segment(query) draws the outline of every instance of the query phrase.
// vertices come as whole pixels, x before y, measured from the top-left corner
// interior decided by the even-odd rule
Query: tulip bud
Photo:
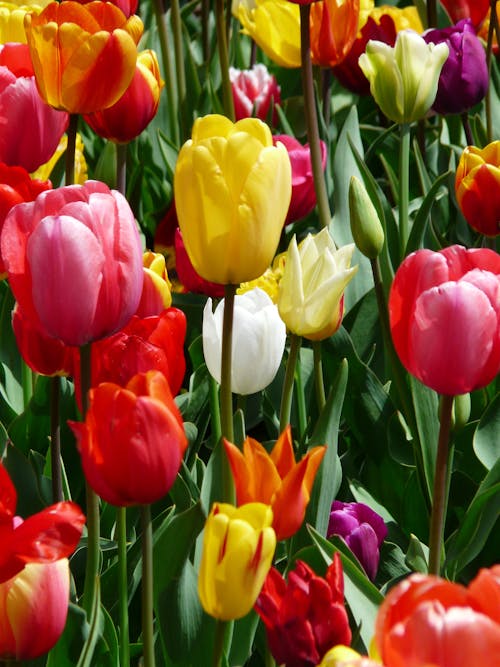
[[[351,230],[356,245],[363,255],[370,259],[375,259],[381,252],[384,242],[384,232],[377,212],[362,182],[352,175],[349,188],[349,203]]]
[[[471,411],[471,402],[470,393],[461,394],[454,397],[452,413],[452,429],[456,432],[465,427],[469,419]]]
[[[143,271],[144,275],[143,288],[139,305],[135,314],[142,318],[154,315],[158,315],[165,309],[170,307],[172,302],[171,289],[171,285],[166,268],[165,258],[162,254],[146,251],[143,255]]]
[[[266,66],[262,64],[255,64],[251,70],[239,70],[230,66],[229,72],[235,109],[236,120],[253,116],[267,122],[270,110],[273,110],[272,119],[273,126],[277,124],[277,114],[274,107],[281,102],[280,93],[280,88],[277,83],[275,76],[269,73]]]

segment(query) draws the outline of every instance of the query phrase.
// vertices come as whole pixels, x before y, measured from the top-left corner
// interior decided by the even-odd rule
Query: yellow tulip
[[[361,655],[354,650],[344,645],[337,645],[326,653],[318,667],[377,667],[379,663],[369,659],[370,658]]]
[[[291,196],[291,167],[287,151],[281,143],[274,147],[269,127],[256,118],[243,119],[234,124],[222,115],[209,115],[195,121],[191,139],[181,148],[175,169],[174,190],[178,220],[186,250],[197,273],[206,280],[221,284],[237,284],[255,279],[264,273],[271,263],[276,252]]]
[[[0,44],[4,44],[9,42],[26,43],[26,35],[24,25],[24,18],[27,13],[40,13],[44,6],[51,0],[42,0],[32,3],[21,1],[23,2],[17,2],[14,0],[10,2],[0,2]]]
[[[402,8],[385,5],[383,6],[375,7],[369,12],[369,16],[372,17],[379,25],[381,17],[387,15],[391,17],[397,32],[407,29],[411,29],[418,33],[424,33],[424,28],[419,16],[417,8],[414,6],[409,6]]]
[[[203,549],[198,582],[198,591],[202,606],[207,613],[220,620],[229,620],[241,618],[251,610],[259,594],[272,562],[276,544],[276,537],[272,527],[273,515],[271,508],[261,503],[248,503],[237,508],[229,504],[215,503],[206,521],[204,532]]]
[[[309,234],[298,246],[294,235],[287,251],[283,276],[279,286],[278,307],[280,314],[290,332],[312,340],[322,340],[333,334],[340,325],[343,313],[343,291],[357,271],[357,266],[350,268],[350,263],[354,249],[354,244],[347,245],[337,250],[327,228],[315,235]]]

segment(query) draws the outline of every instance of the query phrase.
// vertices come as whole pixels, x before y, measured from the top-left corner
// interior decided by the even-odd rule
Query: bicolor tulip
[[[426,31],[423,36],[426,42],[435,44],[446,43],[449,48],[449,55],[445,62],[440,75],[437,94],[431,109],[440,114],[462,113],[479,103],[485,96],[489,83],[489,76],[485,48],[477,35],[470,19],[464,19],[455,25],[444,29]]]
[[[455,189],[457,202],[467,222],[477,231],[488,236],[497,236],[500,232],[500,141],[495,141],[482,148],[468,146],[461,155],[455,178]]]
[[[357,271],[357,267],[350,267],[351,258],[354,251],[354,244],[347,245],[337,250],[328,230],[325,229],[315,235],[310,234],[297,246],[295,235],[291,241],[286,255],[283,276],[280,282],[278,298],[278,309],[289,331],[312,340],[322,340],[332,335],[341,324],[343,312],[343,294],[346,287]]]
[[[352,649],[344,645],[338,645],[327,652],[318,667],[380,667],[380,663],[361,655]]]
[[[335,500],[332,505],[330,515],[327,536],[338,535],[343,538],[349,548],[358,559],[370,579],[374,580],[377,572],[380,555],[380,548],[387,534],[387,528],[381,516],[365,504],[356,502],[348,503]]]
[[[250,36],[268,57],[279,66],[290,68],[298,68],[301,64],[300,37],[300,10],[296,4],[287,0],[241,0],[237,6],[237,17],[241,23],[243,28],[242,32]]]
[[[83,5],[70,0],[59,3],[51,2],[39,15],[27,14],[25,18],[25,27],[36,79],[40,94],[47,104],[57,109],[62,109],[71,113],[92,113],[111,106],[122,96],[132,80],[136,68],[137,54],[137,44],[142,35],[144,25],[136,14],[127,19],[120,9],[111,3],[98,0]]]
[[[85,114],[84,119],[99,136],[117,143],[128,143],[141,134],[155,116],[159,107],[160,94],[164,84],[161,78],[158,60],[154,51],[146,50],[138,53],[136,68],[131,82],[121,97],[111,106],[90,114]]]
[[[263,290],[256,288],[234,298],[234,305],[232,345],[231,386],[233,392],[242,395],[252,394],[262,390],[272,382],[279,368],[283,356],[286,339],[286,327],[279,315],[277,307]],[[208,298],[203,313],[203,351],[208,370],[214,379],[220,383],[221,377],[222,333],[225,300],[221,300],[212,313],[212,298]]]
[[[312,62],[323,67],[333,67],[343,61],[349,52],[357,36],[360,8],[360,0],[320,0],[311,4],[310,17],[310,37]]]
[[[51,157],[68,125],[68,114],[51,108],[42,99],[37,89],[27,44],[7,44],[0,47],[0,124],[7,129],[0,133],[0,161],[12,166],[21,166],[29,172],[33,172]],[[28,117],[30,122],[25,122]]]
[[[251,610],[259,594],[272,562],[276,545],[276,537],[272,526],[272,510],[266,505],[259,503],[250,503],[237,508],[228,504],[215,502],[205,523],[202,555],[198,580],[198,592],[203,609],[213,617],[224,621],[242,618]]]
[[[7,581],[23,570],[28,563],[51,563],[72,554],[79,542],[85,519],[78,505],[70,501],[61,502],[50,506],[24,520],[16,516],[17,492],[3,464],[0,463],[0,583]]]
[[[106,0],[112,2],[112,4],[117,6],[123,13],[126,17],[130,17],[131,15],[135,14],[138,7],[138,0]],[[82,4],[86,4],[93,0],[76,0]]]
[[[243,443],[243,451],[233,444],[224,439],[224,444],[234,480],[238,505],[243,505],[250,502],[261,502],[272,507],[273,513],[273,526],[278,540],[287,539],[297,532],[303,522],[315,477],[326,450],[324,446],[312,447],[300,462],[295,461],[290,425],[280,435],[270,455],[260,443],[248,436]]]
[[[403,365],[424,384],[438,392],[448,395],[460,395],[485,386],[494,379],[500,369],[500,255],[489,249],[468,249],[455,245],[436,252],[425,249],[414,252],[405,259],[396,273],[389,296],[390,327],[395,348]]]
[[[209,115],[195,120],[191,139],[184,144],[179,153],[174,176],[174,190],[177,214],[186,249],[196,271],[203,279],[222,284],[238,284],[258,277],[269,267],[276,251],[291,197],[291,167],[286,148],[281,145],[274,146],[269,127],[257,118],[247,118],[234,123],[222,115]]]
[[[473,665],[500,665],[500,565],[489,569],[481,570],[475,579],[467,587],[433,576],[415,574],[405,579],[389,591],[378,612],[375,629],[375,646],[385,667],[418,667],[431,664],[436,667],[469,667]]]
[[[135,314],[142,318],[154,315],[158,315],[165,309],[170,307],[172,302],[171,285],[166,268],[165,258],[162,254],[148,251],[143,254],[143,268],[144,276],[143,287],[140,301],[137,310]]]
[[[316,205],[316,195],[312,170],[310,150],[308,144],[303,145],[292,136],[282,134],[273,136],[273,143],[281,142],[286,148],[290,159],[292,174],[292,192],[290,204],[285,222],[285,225],[290,224],[308,215],[313,210]],[[320,139],[320,147],[323,171],[325,169],[327,153],[326,144]]]
[[[350,645],[351,635],[347,613],[344,605],[343,582],[343,574],[340,556],[336,553],[332,563],[329,567],[324,578],[319,576],[303,561],[297,560],[294,569],[288,572],[287,582],[275,567],[271,569],[256,603],[255,608],[265,625],[270,650],[277,663],[289,667],[315,667],[329,649],[339,644]]]
[[[68,345],[78,346],[109,335],[122,328],[136,311],[142,291],[143,277],[141,244],[133,212],[123,196],[97,181],[87,181],[84,186],[75,185],[42,192],[34,202],[20,204],[10,211],[5,221],[1,239],[1,249],[11,288],[24,314],[49,335],[58,338]]]
[[[470,18],[474,26],[478,28],[486,17],[487,17],[490,6],[490,0],[439,0],[449,15],[453,23],[455,23],[463,19]]]
[[[236,120],[254,116],[265,122],[271,120],[273,124],[277,124],[277,114],[274,107],[281,103],[280,88],[274,75],[270,74],[266,66],[260,63],[254,64],[251,70],[240,70],[233,67],[229,69]]]
[[[36,171],[31,174],[33,178],[44,180],[50,178],[59,160],[66,150],[68,136],[65,133],[62,137],[54,153],[48,161],[39,167]],[[83,185],[88,179],[88,168],[84,153],[84,147],[82,137],[78,131],[76,135],[75,154],[75,163],[74,184],[78,184]]]
[[[58,640],[65,627],[69,601],[70,575],[68,559],[64,558],[51,563],[28,563],[23,570],[12,578],[0,584],[0,659],[8,662],[12,659],[16,661],[32,660],[48,652]]]
[[[404,30],[398,33],[394,48],[385,43],[370,40],[367,44],[365,53],[361,55],[358,62],[361,69],[370,82],[370,91],[384,115],[395,123],[406,124],[423,118],[432,106],[436,97],[439,78],[443,65],[448,56],[449,50],[446,44],[427,44],[423,37],[410,30]]]
[[[195,271],[187,252],[182,239],[182,233],[178,227],[175,232],[174,242],[175,252],[175,268],[179,279],[185,291],[197,293],[217,298],[223,297],[225,290],[224,285],[205,280]]]

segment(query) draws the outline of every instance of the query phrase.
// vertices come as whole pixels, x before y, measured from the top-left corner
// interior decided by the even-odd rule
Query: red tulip
[[[467,250],[456,245],[437,252],[420,250],[408,256],[398,269],[390,292],[389,303],[390,325],[395,348],[404,366],[422,382],[436,391],[448,395],[464,394],[489,384],[500,370],[500,255],[488,249]]]
[[[136,374],[124,388],[108,381],[89,391],[89,405],[85,422],[71,422],[70,426],[77,437],[84,473],[90,485],[105,501],[117,506],[152,503],[163,497],[175,481],[187,443],[180,414],[174,402],[166,378],[158,371]]]
[[[127,18],[136,13],[138,6],[138,0],[106,0],[120,9]],[[81,4],[87,4],[94,0],[75,0]]]
[[[487,15],[490,7],[490,0],[441,0],[441,4],[443,5],[450,17],[453,23],[457,23],[460,19],[470,18],[477,29]]]
[[[269,73],[266,66],[262,64],[255,64],[251,70],[239,70],[230,66],[229,72],[234,103],[236,120],[254,116],[266,122],[271,109],[273,109],[272,121],[273,125],[277,124],[278,117],[274,107],[281,103],[280,88],[274,75]]]
[[[34,202],[19,204],[7,216],[1,238],[1,248],[11,288],[24,314],[49,335],[58,338],[68,345],[78,346],[109,335],[125,325],[137,309],[142,289],[143,277],[141,245],[133,213],[122,195],[97,181],[87,181],[83,186],[75,185],[41,193]]]

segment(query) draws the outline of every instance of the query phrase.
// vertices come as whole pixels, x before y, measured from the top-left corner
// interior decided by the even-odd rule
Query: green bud
[[[471,410],[471,404],[470,393],[454,396],[452,416],[452,429],[455,431],[461,430],[467,423],[469,419]]]
[[[384,242],[384,232],[376,210],[362,182],[352,175],[349,190],[349,204],[351,229],[354,241],[361,253],[370,259],[375,259],[381,252]]]

